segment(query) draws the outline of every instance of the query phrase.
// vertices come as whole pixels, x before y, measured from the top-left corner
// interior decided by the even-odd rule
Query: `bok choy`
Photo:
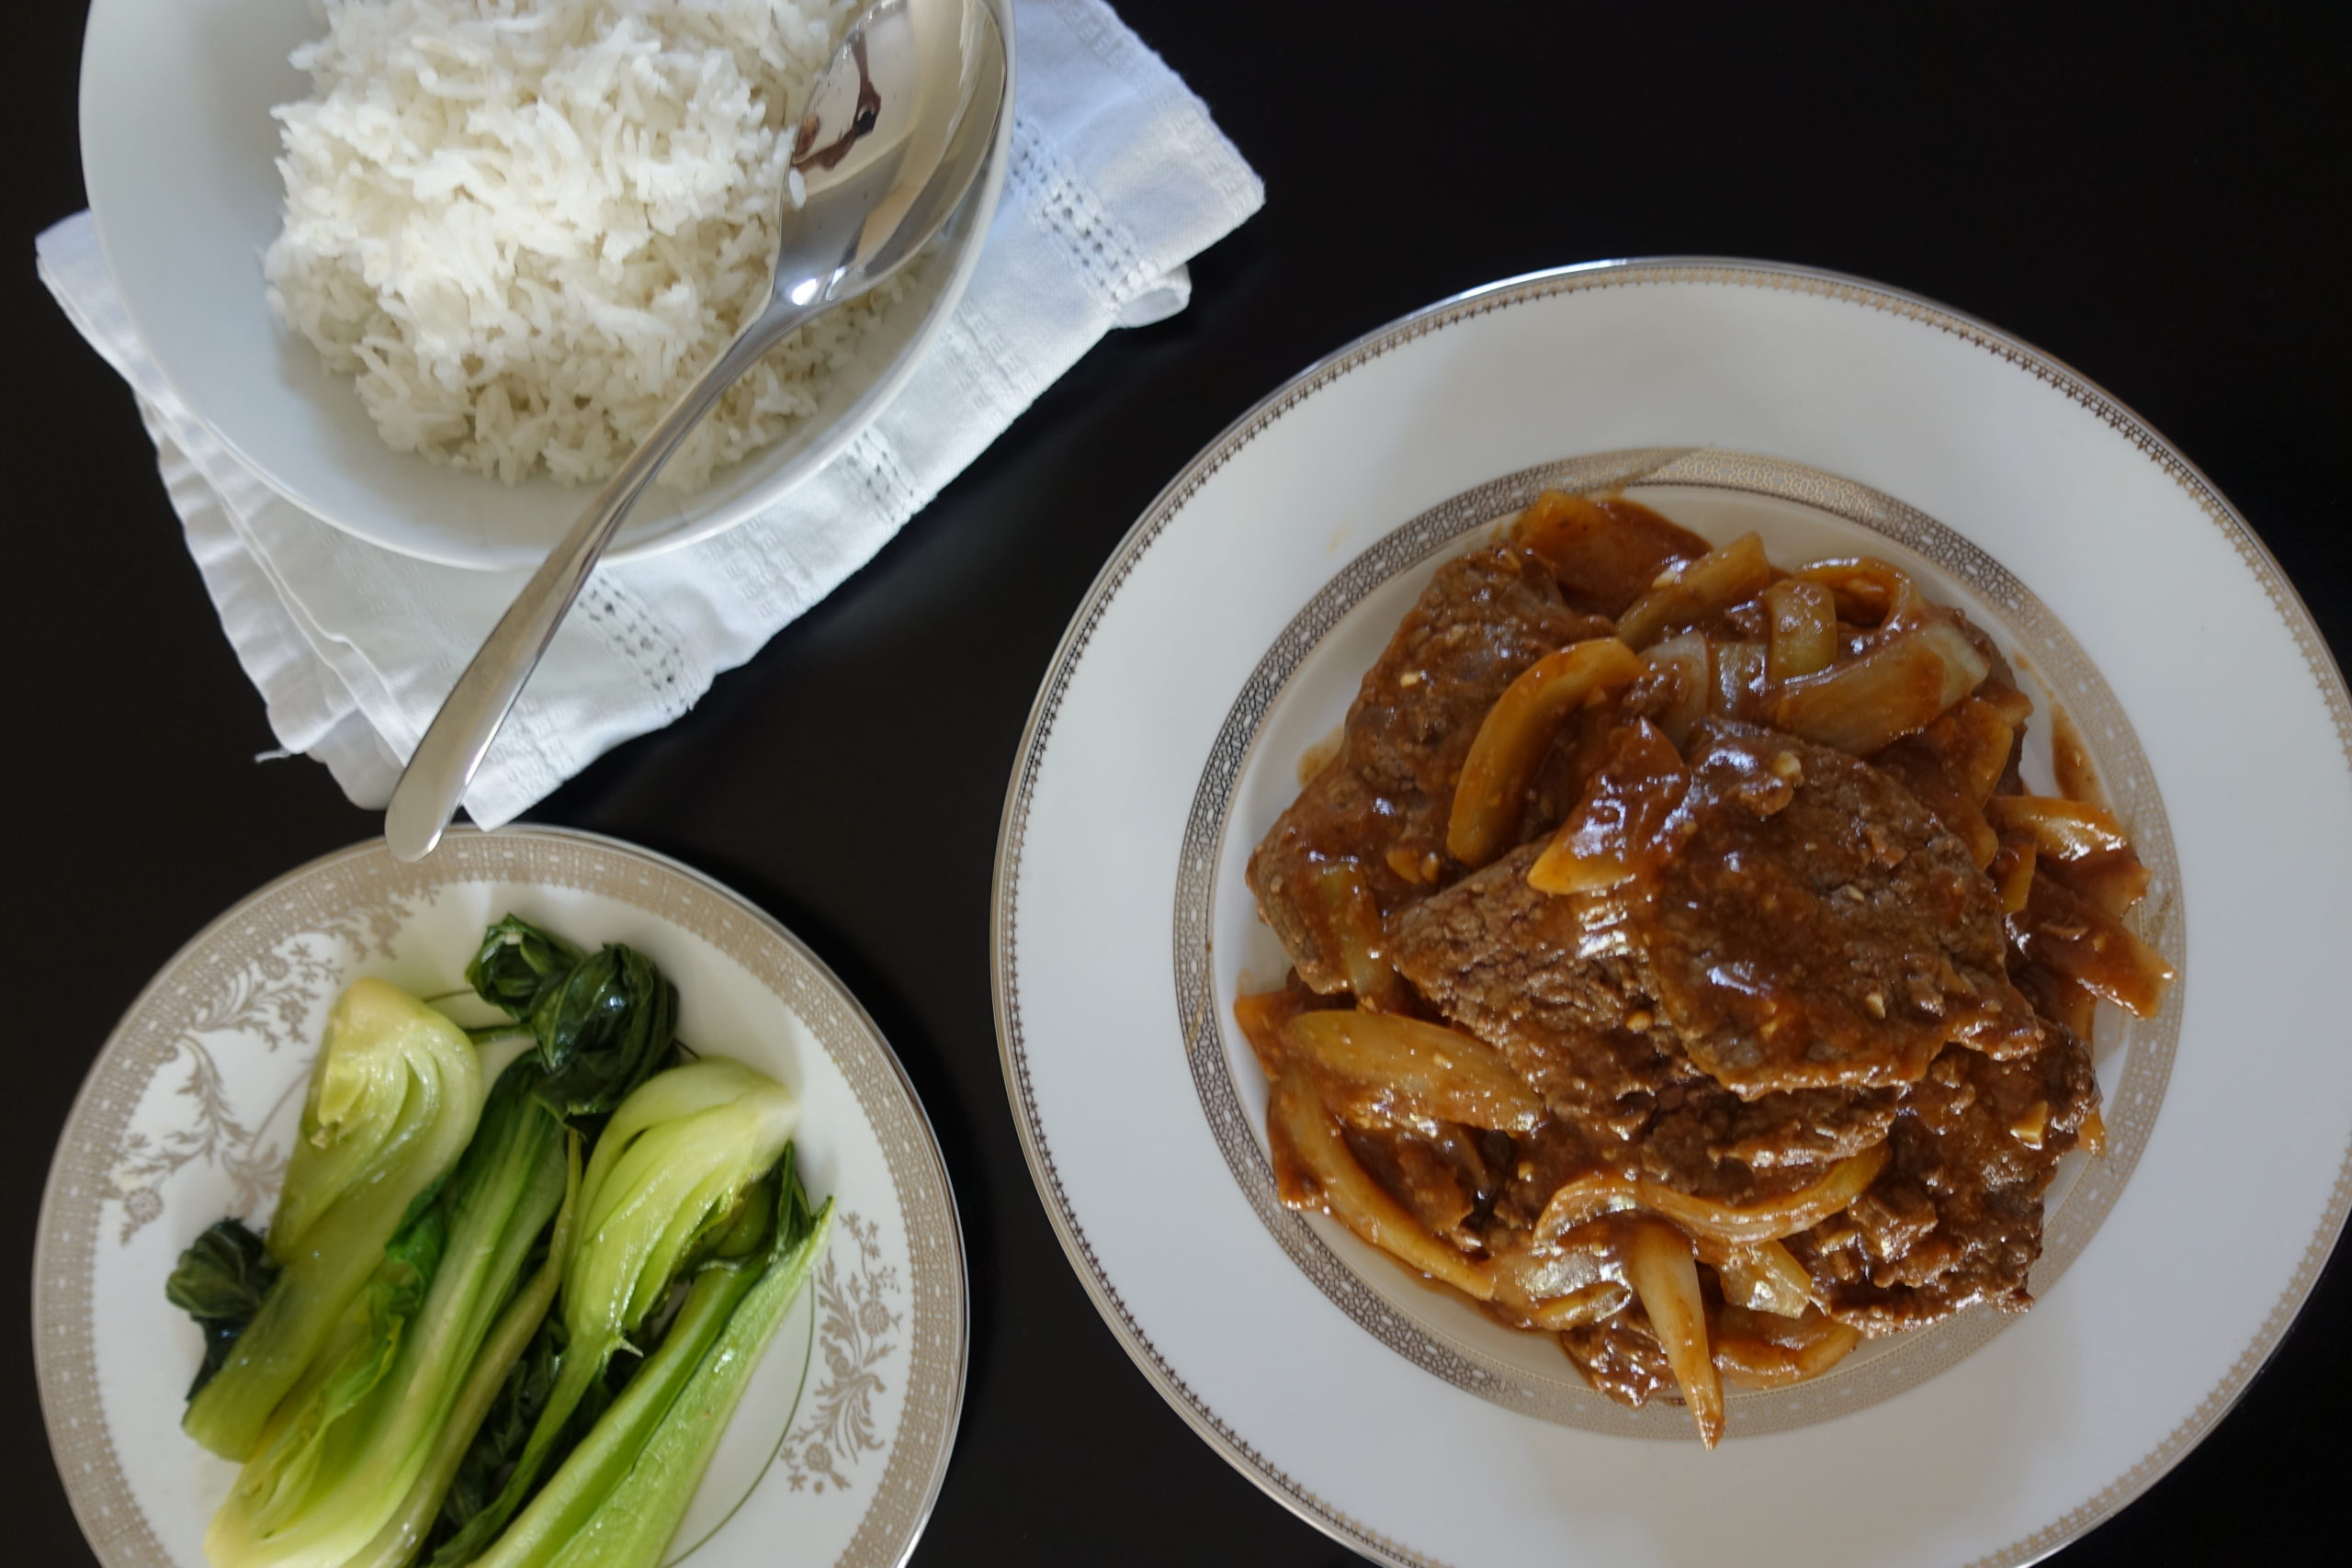
[[[281,1269],[250,1322],[226,1348],[216,1373],[194,1390],[182,1421],[190,1437],[219,1455],[242,1461],[252,1455],[270,1420],[386,1258],[386,1247],[418,1200],[454,1166],[474,1132],[483,1100],[479,1055],[465,1032],[437,1012],[381,980],[361,979],[348,987],[334,1006],[311,1083],[278,1208],[266,1237],[267,1255]]]
[[[511,915],[485,931],[466,979],[515,1025],[471,1032],[387,984],[363,979],[339,998],[308,1089],[299,1141],[266,1239],[227,1219],[189,1246],[165,1291],[205,1333],[205,1362],[188,1396],[187,1430],[243,1468],[204,1540],[212,1568],[451,1568],[473,1562],[654,1568],[765,1346],[822,1248],[832,1208],[812,1211],[791,1155],[798,1102],[779,1084],[730,1060],[697,1060],[676,1040],[677,990],[649,960],[618,944],[590,953]],[[483,1097],[483,1043],[525,1032],[532,1041]]]
[[[788,1146],[774,1182],[763,1181],[728,1228],[712,1260],[697,1274],[665,1337],[615,1402],[475,1568],[554,1568],[593,1564],[599,1568],[657,1568],[758,1360],[824,1247],[834,1207],[831,1199],[812,1213]]]
[[[488,930],[465,977],[478,994],[526,1027],[536,1041],[546,1078],[538,1092],[550,1108],[570,1119],[608,1113],[649,1076],[668,1065],[675,1050],[676,988],[645,955],[616,943],[588,955],[568,942],[510,914]]]
[[[565,1269],[559,1311],[563,1342],[557,1379],[500,1494],[441,1546],[432,1561],[439,1568],[468,1562],[488,1548],[536,1488],[548,1466],[576,1433],[575,1412],[599,1389],[613,1359],[666,1303],[676,1281],[737,1246],[740,1255],[751,1251],[741,1234],[748,1196],[778,1165],[797,1119],[797,1101],[784,1087],[733,1061],[713,1058],[666,1070],[647,1080],[616,1108],[597,1141],[582,1186],[577,1238]],[[652,1368],[650,1359],[592,1432],[602,1430]],[[712,1305],[721,1292],[714,1282],[700,1311],[722,1320],[734,1304]],[[674,1338],[695,1300],[692,1290],[663,1343]]]
[[[537,1099],[544,1074],[527,1056],[502,1074],[458,1168],[411,1214],[340,1321],[323,1353],[275,1416],[206,1535],[206,1554],[216,1568],[324,1568],[360,1563],[393,1568],[415,1555],[475,1428],[548,1311],[570,1253],[567,1201],[576,1201],[582,1174],[578,1141]]]
[[[187,1249],[165,1283],[166,1300],[194,1319],[205,1334],[207,1352],[187,1394],[192,1398],[220,1370],[243,1331],[259,1311],[279,1271],[260,1237],[233,1215],[214,1224]]]

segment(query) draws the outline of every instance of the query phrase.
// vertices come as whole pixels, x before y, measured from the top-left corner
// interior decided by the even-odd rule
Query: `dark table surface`
[[[1197,262],[1188,313],[1102,344],[865,569],[670,728],[614,751],[530,815],[646,843],[726,880],[800,932],[862,997],[902,1055],[941,1134],[968,1228],[975,1341],[962,1437],[917,1562],[1337,1563],[1352,1560],[1228,1467],[1162,1403],[1095,1314],[1045,1221],[1006,1110],[990,1008],[987,935],[995,835],[1010,762],[1048,655],[1097,568],[1169,475],[1261,394],[1342,342],[1430,300],[1496,277],[1594,257],[1706,253],[1799,262],[1877,278],[1996,322],[2099,379],[2201,465],[2282,559],[2340,656],[2352,634],[2352,532],[2342,527],[2352,316],[2322,220],[2343,205],[2348,42],[2341,8],[2199,8],[2188,19],[2005,20],[1986,8],[1509,5],[1477,7],[1495,37],[1481,51],[1442,38],[1453,7],[1124,2],[1123,15],[1202,96],[1268,185],[1265,210]],[[0,242],[12,373],[4,396],[12,589],[6,593],[7,957],[25,1005],[11,1031],[0,1154],[0,1493],[8,1561],[65,1565],[90,1560],[44,1448],[26,1322],[35,1214],[51,1145],[87,1063],[143,981],[209,918],[275,874],[379,830],[310,761],[254,761],[275,744],[183,547],[125,388],[74,335],[32,278],[33,235],[81,206],[74,91],[84,6],[45,0],[11,8]],[[2166,1479],[2057,1560],[2073,1568],[2113,1564],[2336,1561],[2344,1409],[2352,1400],[2352,1269],[2339,1258],[2241,1406]],[[2190,1238],[2183,1280],[2229,1265],[2226,1237]]]

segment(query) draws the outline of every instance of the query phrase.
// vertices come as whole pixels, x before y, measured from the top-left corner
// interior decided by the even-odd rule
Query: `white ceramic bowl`
[[[279,228],[278,129],[268,110],[309,92],[308,78],[287,62],[291,50],[321,30],[309,0],[94,0],[85,38],[81,86],[81,154],[99,241],[133,328],[173,391],[205,425],[276,491],[337,527],[401,554],[478,570],[536,565],[594,494],[541,478],[514,487],[391,451],[379,438],[349,382],[325,370],[310,344],[274,318],[265,298],[259,258]],[[1012,116],[1007,112],[981,180],[899,303],[862,339],[854,362],[834,377],[817,412],[786,439],[726,471],[691,497],[654,491],[640,502],[607,558],[650,553],[703,538],[756,513],[843,449],[899,391],[963,294],[1002,185]],[[988,0],[1012,49],[1009,0]]]

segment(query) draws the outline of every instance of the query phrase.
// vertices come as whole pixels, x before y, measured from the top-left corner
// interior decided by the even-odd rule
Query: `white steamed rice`
[[[292,56],[314,79],[312,97],[282,107],[286,222],[265,261],[273,308],[356,383],[368,411],[392,448],[515,482],[541,469],[571,483],[606,478],[765,298],[790,128],[856,0],[324,0],[327,35]],[[831,313],[777,349],[730,391],[670,463],[662,482],[684,491],[780,437],[813,410],[823,376],[842,364],[878,300]]]

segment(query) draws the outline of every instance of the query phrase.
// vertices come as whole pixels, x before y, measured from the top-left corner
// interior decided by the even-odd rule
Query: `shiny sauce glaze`
[[[2103,1139],[2087,1042],[2101,1000],[2147,1014],[2161,1005],[2170,968],[2128,925],[2150,884],[2069,726],[2059,731],[2061,795],[2029,795],[2017,766],[2031,708],[1993,641],[1886,563],[1864,557],[1778,568],[1752,536],[1714,547],[1630,499],[1545,494],[1506,533],[1442,567],[1362,683],[1340,734],[1250,859],[1249,884],[1293,965],[1281,989],[1238,998],[1235,1013],[1273,1089],[1268,1137],[1282,1201],[1329,1214],[1430,1281],[1513,1327],[1552,1334],[1595,1389],[1628,1404],[1679,1397],[1711,1444],[1724,1428],[1723,1385],[1772,1387],[1820,1374],[1862,1337],[1899,1332],[1978,1303],[2019,1310],[2040,1247],[2042,1195],[2064,1155]]]

